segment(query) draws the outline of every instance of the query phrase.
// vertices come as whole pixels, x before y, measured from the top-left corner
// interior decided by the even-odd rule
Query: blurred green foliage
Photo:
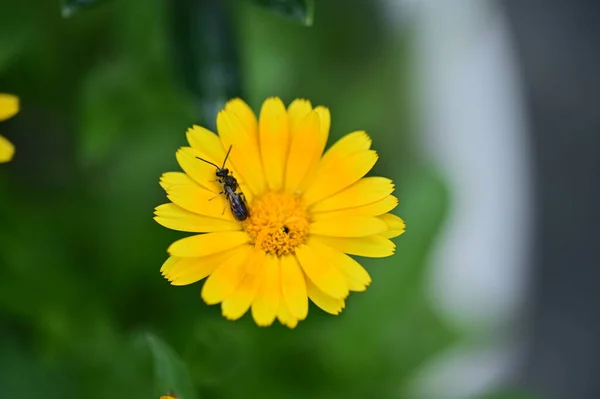
[[[0,387],[10,398],[158,398],[169,384],[183,387],[183,399],[205,398],[405,398],[404,388],[419,366],[457,338],[432,310],[422,290],[428,254],[449,206],[444,184],[433,171],[423,167],[412,143],[411,94],[407,69],[410,54],[407,40],[394,34],[371,2],[348,0],[342,12],[333,2],[318,3],[316,22],[310,30],[241,0],[217,6],[208,2],[146,0],[112,1],[64,20],[56,3],[27,1],[3,3],[0,18],[0,89],[21,96],[23,112],[0,128],[18,146],[15,160],[0,169]],[[158,271],[166,256],[166,246],[183,235],[157,226],[152,219],[153,207],[167,201],[157,182],[162,171],[177,170],[174,151],[185,142],[185,130],[194,123],[212,124],[217,109],[229,97],[242,92],[256,112],[265,96],[279,95],[287,102],[299,96],[332,108],[332,142],[351,130],[366,129],[381,157],[373,173],[392,177],[397,183],[398,213],[406,219],[409,231],[397,240],[397,255],[387,259],[360,259],[373,276],[373,284],[365,293],[353,294],[341,316],[332,317],[311,306],[309,317],[293,331],[277,325],[267,329],[257,328],[248,316],[235,323],[222,319],[219,308],[206,306],[199,297],[200,284],[175,288],[162,279]],[[301,19],[307,21],[312,2],[307,1]],[[218,22],[202,14],[209,7]],[[140,347],[140,337],[146,337],[145,349]],[[182,377],[188,373],[194,388]]]

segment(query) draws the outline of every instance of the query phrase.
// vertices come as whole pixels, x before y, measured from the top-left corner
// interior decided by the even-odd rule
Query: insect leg
[[[225,193],[223,192],[221,192],[219,193],[213,197],[208,200],[211,201],[219,196],[220,195]]]

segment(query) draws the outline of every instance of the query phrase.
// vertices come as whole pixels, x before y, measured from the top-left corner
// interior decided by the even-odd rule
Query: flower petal
[[[188,129],[186,133],[187,139],[192,148],[202,154],[201,157],[220,166],[221,166],[226,154],[219,138],[215,133],[203,127],[194,124],[193,127]]]
[[[372,142],[369,136],[363,131],[356,131],[343,136],[326,151],[321,160],[320,167],[323,167],[332,162],[341,159],[346,158],[354,154],[370,149],[370,147]]]
[[[186,174],[181,172],[165,172],[160,178],[160,184],[162,188],[166,191],[170,187],[176,185],[192,185],[196,186],[198,184]]]
[[[217,115],[217,128],[224,148],[229,149],[230,145],[232,148],[229,159],[240,176],[242,181],[246,184],[254,195],[263,193],[266,188],[266,184],[261,162],[259,151],[258,144],[239,119],[234,113],[223,110]]]
[[[350,216],[343,218],[331,218],[313,222],[309,226],[309,233],[323,236],[342,237],[360,237],[369,236],[382,233],[387,231],[388,227],[386,223],[376,217],[360,216]]]
[[[240,231],[233,232],[219,232],[196,235],[184,238],[174,242],[167,250],[171,255],[183,257],[198,257],[207,256],[240,246],[249,242],[250,238],[247,233]]]
[[[163,275],[172,285],[181,286],[194,283],[203,279],[215,271],[217,267],[221,265],[225,260],[229,258],[236,249],[222,252],[212,255],[204,257],[180,258],[171,257],[179,260],[175,264],[167,268],[163,265],[161,271]]]
[[[338,315],[342,311],[345,306],[345,300],[338,298],[334,298],[326,294],[317,288],[314,283],[307,279],[307,290],[308,296],[313,303],[326,312],[334,315]]]
[[[242,124],[251,138],[258,144],[258,124],[257,119],[254,113],[250,107],[244,101],[239,98],[235,98],[227,102],[225,106],[225,110],[234,114],[235,114]]]
[[[300,123],[312,109],[312,106],[310,101],[303,99],[295,99],[288,107],[288,112],[289,130],[292,137],[295,133],[297,128]]]
[[[405,232],[406,226],[404,220],[397,216],[393,214],[387,213],[378,217],[388,225],[388,231],[380,234],[387,238],[393,238],[401,235]]]
[[[326,141],[326,135],[324,139],[320,127],[319,114],[315,111],[311,111],[299,124],[292,138],[289,154],[287,161],[285,184],[285,190],[289,192],[294,192],[300,185],[306,176],[313,164],[318,162],[324,146],[324,141]]]
[[[283,184],[286,163],[290,140],[288,128],[288,123],[287,112],[283,103],[280,99],[275,97],[267,99],[263,104],[260,114],[259,125],[259,135],[260,151],[262,159],[262,163],[269,188],[274,191],[278,191],[282,188]]]
[[[371,282],[371,278],[366,270],[355,260],[349,256],[318,241],[319,240],[311,240],[310,245],[318,249],[320,253],[322,253],[325,259],[326,259],[340,269],[346,278],[348,285],[349,291],[364,291]]]
[[[300,320],[304,320],[306,318],[308,311],[308,299],[306,289],[305,277],[295,257],[293,256],[284,256],[280,259],[281,265],[281,283],[282,295],[286,305],[294,317]]]
[[[176,263],[182,258],[171,256],[162,264],[160,271],[163,276],[166,276],[166,273],[170,273],[170,272]]]
[[[378,258],[390,256],[394,254],[395,244],[391,241],[381,235],[372,235],[374,236],[362,237],[337,237],[313,236],[312,238],[317,240],[329,246],[347,254],[368,257]]]
[[[225,318],[232,320],[237,320],[247,312],[255,298],[257,293],[262,274],[261,273],[265,260],[265,252],[258,250],[254,250],[253,254],[249,258],[245,269],[246,273],[241,283],[231,295],[226,298],[222,303],[222,313]]]
[[[379,216],[394,209],[398,203],[398,199],[394,196],[390,195],[380,200],[366,205],[356,207],[338,210],[313,213],[310,218],[314,221],[317,221],[334,218],[343,218],[353,216]]]
[[[330,196],[335,194],[354,183],[364,176],[373,167],[376,162],[378,157],[376,152],[372,150],[358,152],[346,158],[340,158],[325,165],[320,165],[315,177],[310,186],[304,194],[304,201],[307,207]]]
[[[318,247],[310,246],[310,239],[307,245],[302,245],[296,248],[296,256],[307,277],[321,290],[328,295],[337,298],[344,298],[348,296],[349,292],[345,277],[334,265],[329,262],[322,262],[323,257]]]
[[[298,323],[298,319],[293,315],[284,301],[279,301],[279,308],[277,313],[277,317],[280,323],[286,326],[291,329],[295,328]]]
[[[235,220],[226,197],[222,194],[214,193],[194,183],[192,184],[170,186],[167,190],[167,198],[182,208],[194,213],[220,219],[231,220]]]
[[[19,112],[19,97],[9,94],[1,93],[0,96],[0,121],[8,119],[12,117]]]
[[[155,210],[155,216],[154,220],[163,226],[174,230],[198,233],[218,231],[232,231],[241,230],[241,223],[200,215],[188,211],[172,203],[159,205]]]
[[[367,177],[359,180],[355,183],[340,192],[317,203],[310,208],[311,212],[318,212],[336,210],[361,206],[375,202],[384,198],[392,193],[394,189],[394,185],[391,179],[380,177]]]
[[[215,193],[219,193],[221,190],[221,186],[216,182],[215,167],[199,160],[197,157],[202,157],[203,154],[190,147],[182,147],[177,151],[176,156],[177,160],[182,169],[195,181],[203,187]]]
[[[13,144],[8,140],[4,137],[0,135],[0,163],[8,162],[12,160],[13,157],[15,152],[15,148]]]
[[[203,300],[210,305],[219,303],[232,294],[240,284],[245,276],[244,265],[249,259],[254,249],[251,245],[243,245],[232,252],[228,258],[210,275],[204,284],[201,293]]]
[[[252,316],[258,326],[268,326],[272,324],[278,312],[279,308],[281,294],[280,273],[279,259],[272,255],[267,255],[261,273],[258,291],[252,305]]]

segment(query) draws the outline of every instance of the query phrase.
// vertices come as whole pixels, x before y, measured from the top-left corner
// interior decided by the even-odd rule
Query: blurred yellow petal
[[[309,206],[330,196],[335,194],[354,183],[364,176],[375,164],[378,157],[375,151],[369,150],[356,153],[348,157],[336,159],[324,166],[320,165],[315,178],[304,194],[304,203]]]
[[[14,145],[4,137],[0,135],[0,163],[8,162],[11,161],[14,155],[15,151]]]
[[[261,109],[259,123],[259,138],[262,163],[268,185],[271,190],[278,191],[282,188],[289,145],[290,145],[287,112],[283,102],[277,97],[266,99]]]
[[[267,255],[261,272],[260,280],[258,290],[255,298],[252,304],[252,316],[258,326],[268,326],[272,324],[279,310],[281,286],[279,259],[272,255]]]
[[[163,275],[172,285],[181,286],[191,284],[201,280],[209,275],[230,256],[236,249],[230,250],[203,257],[183,258],[174,258],[178,261],[168,267],[163,266],[161,270]]]
[[[381,177],[367,177],[359,180],[350,186],[334,195],[316,203],[311,208],[311,212],[319,212],[336,210],[366,205],[375,202],[384,198],[391,194],[395,188],[393,182],[389,179]]]
[[[194,183],[195,184],[177,185],[172,186],[167,189],[167,197],[175,204],[188,211],[202,215],[209,216],[214,218],[234,221],[235,220],[230,209],[230,206],[224,194],[215,193],[204,188]]]
[[[320,167],[325,167],[330,163],[340,159],[346,158],[354,154],[368,150],[369,150],[372,142],[369,136],[363,131],[356,131],[343,136],[326,151],[321,160]]]
[[[196,214],[188,211],[172,203],[159,205],[155,210],[155,220],[163,226],[174,230],[197,233],[224,231],[230,231],[241,230],[241,226],[238,222],[225,220]]]
[[[297,190],[300,184],[307,175],[312,165],[318,161],[322,151],[323,139],[320,129],[320,122],[318,113],[312,110],[300,123],[297,128],[296,132],[292,138],[287,164],[285,182],[285,190],[289,192],[293,192]]]
[[[199,257],[211,255],[217,253],[240,246],[249,242],[249,236],[244,231],[236,231],[234,232],[219,232],[196,235],[184,238],[174,242],[168,249],[169,254],[181,257]]]
[[[351,217],[352,216],[379,216],[394,209],[398,203],[398,199],[395,197],[390,195],[378,201],[366,205],[355,207],[332,211],[328,211],[315,213],[312,214],[312,221],[318,221],[326,219]]]
[[[198,155],[207,160],[221,166],[226,154],[226,152],[222,145],[218,136],[210,130],[193,124],[193,127],[187,130],[186,136],[191,147],[199,153]],[[213,175],[214,173],[214,166],[213,168]]]
[[[308,245],[302,245],[296,248],[296,256],[306,276],[321,290],[328,295],[337,298],[346,298],[349,292],[347,283],[345,278],[341,271],[334,266],[331,262],[323,261],[323,254],[318,247],[311,246],[309,240]]]
[[[196,158],[204,155],[190,147],[182,147],[177,151],[176,156],[178,162],[182,169],[197,183],[208,190],[218,194],[221,190],[221,186],[217,182],[215,172],[216,172],[215,167]]]
[[[258,123],[255,115],[251,108],[242,100],[237,98],[231,100],[226,104],[225,109],[229,112],[235,114],[240,121],[244,127],[249,136],[256,142],[258,142]]]
[[[395,244],[388,239],[380,235],[373,235],[375,236],[349,238],[341,237],[313,236],[312,238],[317,240],[341,252],[348,254],[360,256],[377,258],[386,257],[393,255],[395,250]]]
[[[318,288],[309,280],[307,282],[307,290],[308,296],[313,303],[324,311],[333,315],[338,315],[342,311],[345,306],[345,303],[343,299],[337,298],[332,297],[326,294]]]
[[[257,293],[262,274],[262,269],[264,265],[266,257],[264,251],[254,250],[245,267],[245,275],[241,283],[231,295],[224,299],[222,303],[222,313],[225,318],[232,320],[237,320],[247,312],[255,298]]]
[[[313,222],[309,227],[310,234],[337,237],[360,237],[369,236],[382,233],[388,230],[387,224],[383,221],[376,217],[362,216],[351,216],[343,218],[332,218]]]
[[[406,226],[404,220],[397,216],[392,214],[387,213],[378,217],[388,225],[388,231],[380,234],[387,238],[393,238],[401,235],[405,232]]]
[[[293,315],[284,301],[279,301],[279,308],[277,313],[277,317],[280,323],[292,329],[296,327],[298,323],[298,319]]]
[[[297,128],[300,123],[312,109],[312,106],[310,101],[303,99],[295,99],[288,107],[288,111],[289,129],[291,137],[295,134]]]
[[[182,258],[171,256],[162,264],[160,271],[163,276],[166,276],[166,273],[169,273],[170,271],[177,262]]]
[[[197,185],[197,183],[186,174],[181,172],[165,172],[160,178],[160,184],[162,188],[166,191],[169,187],[177,185]]]
[[[234,113],[223,110],[217,115],[217,128],[224,148],[228,149],[232,145],[232,149],[228,159],[234,166],[241,179],[249,188],[253,195],[262,194],[266,188],[266,184],[259,152],[258,144],[239,119]]]
[[[306,290],[305,277],[294,256],[289,255],[281,257],[281,285],[283,298],[287,307],[295,318],[301,320],[306,318],[308,311],[308,299]]]
[[[245,275],[245,270],[244,265],[249,259],[254,250],[252,246],[244,245],[233,251],[230,255],[208,278],[204,284],[201,293],[202,298],[206,303],[210,305],[219,303],[232,294],[241,283]]]
[[[19,98],[16,96],[10,94],[0,93],[0,121],[8,119],[12,117],[19,112]]]

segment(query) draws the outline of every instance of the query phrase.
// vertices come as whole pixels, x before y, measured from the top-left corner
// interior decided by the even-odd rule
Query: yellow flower
[[[15,115],[19,110],[19,101],[17,97],[9,94],[4,94],[0,93],[0,121],[8,119]],[[0,163],[9,162],[12,158],[14,154],[15,150],[13,144],[0,134]]]
[[[275,318],[292,329],[308,315],[308,298],[326,312],[336,315],[342,311],[350,291],[364,291],[372,279],[361,265],[347,254],[368,257],[386,257],[394,254],[395,246],[389,239],[404,233],[404,220],[389,213],[399,202],[392,194],[394,186],[391,180],[381,177],[365,177],[379,157],[371,148],[371,140],[363,130],[345,135],[323,154],[330,130],[330,112],[321,105],[313,109],[308,100],[294,100],[287,109],[279,98],[269,98],[263,103],[258,120],[248,105],[239,99],[230,100],[216,118],[219,136],[197,125],[186,132],[190,147],[181,147],[175,155],[184,172],[169,172],[162,175],[160,183],[172,203],[157,206],[154,219],[166,228],[200,234],[178,240],[168,248],[169,256],[160,271],[173,285],[187,285],[208,277],[202,289],[202,297],[208,305],[221,303],[223,316],[232,320],[238,319],[250,309],[255,322],[261,326],[271,325]],[[250,215],[242,221],[234,216],[215,174],[232,147],[225,166],[239,182],[237,193],[243,193]]]

